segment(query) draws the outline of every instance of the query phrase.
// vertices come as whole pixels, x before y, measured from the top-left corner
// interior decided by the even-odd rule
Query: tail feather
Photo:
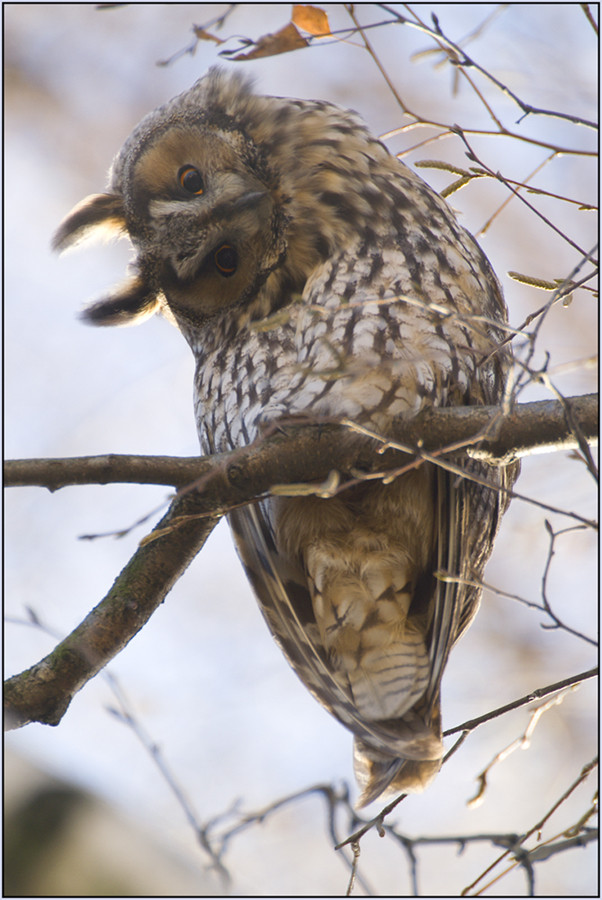
[[[357,783],[361,793],[355,805],[360,809],[380,797],[387,798],[393,794],[404,793],[417,793],[423,791],[433,780],[441,767],[442,757],[438,755],[437,759],[419,760],[402,759],[388,757],[379,751],[370,747],[356,737],[354,743],[354,771]]]
[[[416,740],[414,745],[408,744],[407,756],[389,755],[360,737],[354,737],[354,773],[361,792],[356,804],[357,809],[363,807],[380,797],[389,797],[394,794],[405,793],[419,793],[429,786],[440,769],[444,753],[441,730],[440,699],[437,695],[429,717],[428,725],[418,711],[412,711],[403,718],[406,725],[416,730]],[[423,715],[427,712],[425,700],[421,705]]]

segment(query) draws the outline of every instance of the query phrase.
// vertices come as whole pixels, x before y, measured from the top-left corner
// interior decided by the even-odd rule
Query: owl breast
[[[492,336],[471,331],[463,321],[448,321],[423,302],[418,302],[404,291],[405,256],[399,251],[387,254],[387,270],[371,277],[371,264],[357,260],[352,251],[336,263],[326,263],[307,284],[303,297],[269,322],[250,323],[227,340],[228,321],[214,323],[211,333],[196,337],[193,347],[197,360],[196,383],[196,416],[204,452],[223,451],[255,441],[262,426],[289,416],[350,418],[362,425],[385,432],[396,416],[416,413],[425,405],[493,401],[499,382],[499,367],[494,363],[475,377],[479,363],[493,350]],[[339,288],[347,287],[347,300],[342,306]],[[350,273],[353,278],[353,294],[348,290]],[[460,356],[456,350],[460,342],[465,350]]]

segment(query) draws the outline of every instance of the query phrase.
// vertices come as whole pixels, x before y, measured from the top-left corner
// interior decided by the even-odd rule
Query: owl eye
[[[203,179],[199,171],[194,166],[186,165],[181,168],[178,173],[178,181],[181,187],[188,193],[195,195],[201,195],[204,190],[204,184]]]
[[[231,276],[236,272],[238,260],[237,250],[229,244],[221,244],[214,252],[213,257],[214,263],[219,272],[225,277]]]

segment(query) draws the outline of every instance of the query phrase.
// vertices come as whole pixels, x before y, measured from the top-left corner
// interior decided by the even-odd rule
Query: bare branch
[[[443,732],[444,737],[458,732],[469,733],[478,726],[502,715],[512,710],[517,709],[529,703],[582,682],[598,675],[598,668],[596,667],[587,671],[539,689],[537,689],[518,699],[478,717],[474,718]]]
[[[598,829],[592,828],[588,828],[584,832],[570,838],[552,843],[543,844],[528,853],[528,857],[531,862],[541,862],[561,852],[578,847],[583,847],[593,841],[597,841],[599,837]]]
[[[547,585],[552,559],[555,553],[554,546],[557,537],[567,531],[571,531],[574,529],[564,529],[555,533],[549,521],[545,519],[545,527],[550,539],[548,554],[542,578],[542,586],[541,590],[542,600],[542,608],[552,620],[552,624],[542,623],[542,627],[546,629],[561,629],[589,643],[594,646],[597,646],[597,642],[581,632],[569,626],[559,618],[552,608],[547,595]]]
[[[248,500],[261,495],[273,485],[325,479],[334,466],[344,472],[368,465],[369,444],[359,440],[340,443],[341,427],[327,420],[313,420],[299,426],[299,420],[283,421],[276,433],[247,448],[204,458],[143,457],[113,454],[103,456],[59,459],[10,460],[4,464],[5,486],[43,486],[52,491],[70,485],[122,483],[167,484],[179,488],[191,485],[199,489],[216,472],[228,472],[228,477],[238,483],[249,480]],[[583,439],[595,443],[598,432],[598,397],[591,394],[557,401],[541,401],[518,405],[508,414],[495,407],[459,407],[430,409],[409,420],[401,419],[392,427],[390,437],[418,450],[430,451],[462,444],[471,445],[470,456],[502,462],[536,453],[578,447]],[[259,470],[269,477],[258,483],[254,482],[254,472]],[[385,458],[378,452],[378,468],[384,468]],[[399,455],[391,458],[391,468],[399,464]]]
[[[512,184],[500,173],[493,172],[478,156],[466,138],[463,130],[458,126],[454,126],[450,129],[458,135],[467,148],[467,155],[469,159],[484,169],[488,176],[497,179],[508,188],[509,191],[513,194],[549,227],[574,249],[583,256],[587,256],[587,252],[583,249],[565,233],[562,229],[558,227],[552,222],[521,194],[519,190],[514,188]]]
[[[527,103],[520,98],[506,85],[468,55],[459,45],[455,43],[443,33],[436,15],[432,13],[434,28],[430,28],[419,21],[413,22],[398,13],[386,4],[378,4],[385,10],[398,19],[399,23],[423,32],[452,51],[451,59],[455,65],[464,68],[472,68],[479,72],[483,77],[490,81],[504,94],[513,100],[516,105],[521,109],[524,115],[541,115],[560,119],[596,130],[597,123],[572,114],[538,108]]]
[[[461,896],[465,896],[488,874],[511,853],[520,865],[530,867],[530,861],[526,852],[519,853],[521,846],[529,837],[540,832],[545,824],[556,811],[574,791],[591,773],[599,765],[596,757],[583,767],[579,775],[542,818],[524,834],[517,839],[514,845],[503,853],[489,866],[469,885],[463,890]],[[486,885],[480,888],[479,892],[483,891],[502,876],[498,876]]]
[[[488,782],[488,776],[492,768],[506,759],[517,749],[529,749],[533,732],[542,715],[550,708],[561,703],[565,696],[567,691],[576,689],[576,684],[559,692],[531,711],[529,722],[522,734],[501,750],[497,752],[493,758],[477,777],[478,787],[475,796],[467,802],[468,808],[474,808],[480,805],[483,801]]]
[[[217,516],[199,518],[197,514],[203,506],[202,498],[191,493],[178,498],[153,532],[157,537],[141,546],[117,578],[107,596],[88,615],[81,624],[46,657],[26,671],[5,682],[4,703],[6,728],[15,728],[34,721],[54,725],[58,724],[68,707],[73,696],[119,652],[144,625],[197,553],[217,522]]]

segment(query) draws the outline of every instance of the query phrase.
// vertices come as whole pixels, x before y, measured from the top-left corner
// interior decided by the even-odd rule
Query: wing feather
[[[230,513],[229,519],[240,557],[260,602],[261,609],[269,627],[293,669],[305,685],[325,708],[360,739],[388,754],[419,759],[435,755],[439,752],[438,741],[433,741],[432,734],[420,718],[410,711],[401,719],[384,722],[366,722],[360,717],[354,704],[331,673],[312,613],[311,598],[303,570],[277,551],[264,502]]]

